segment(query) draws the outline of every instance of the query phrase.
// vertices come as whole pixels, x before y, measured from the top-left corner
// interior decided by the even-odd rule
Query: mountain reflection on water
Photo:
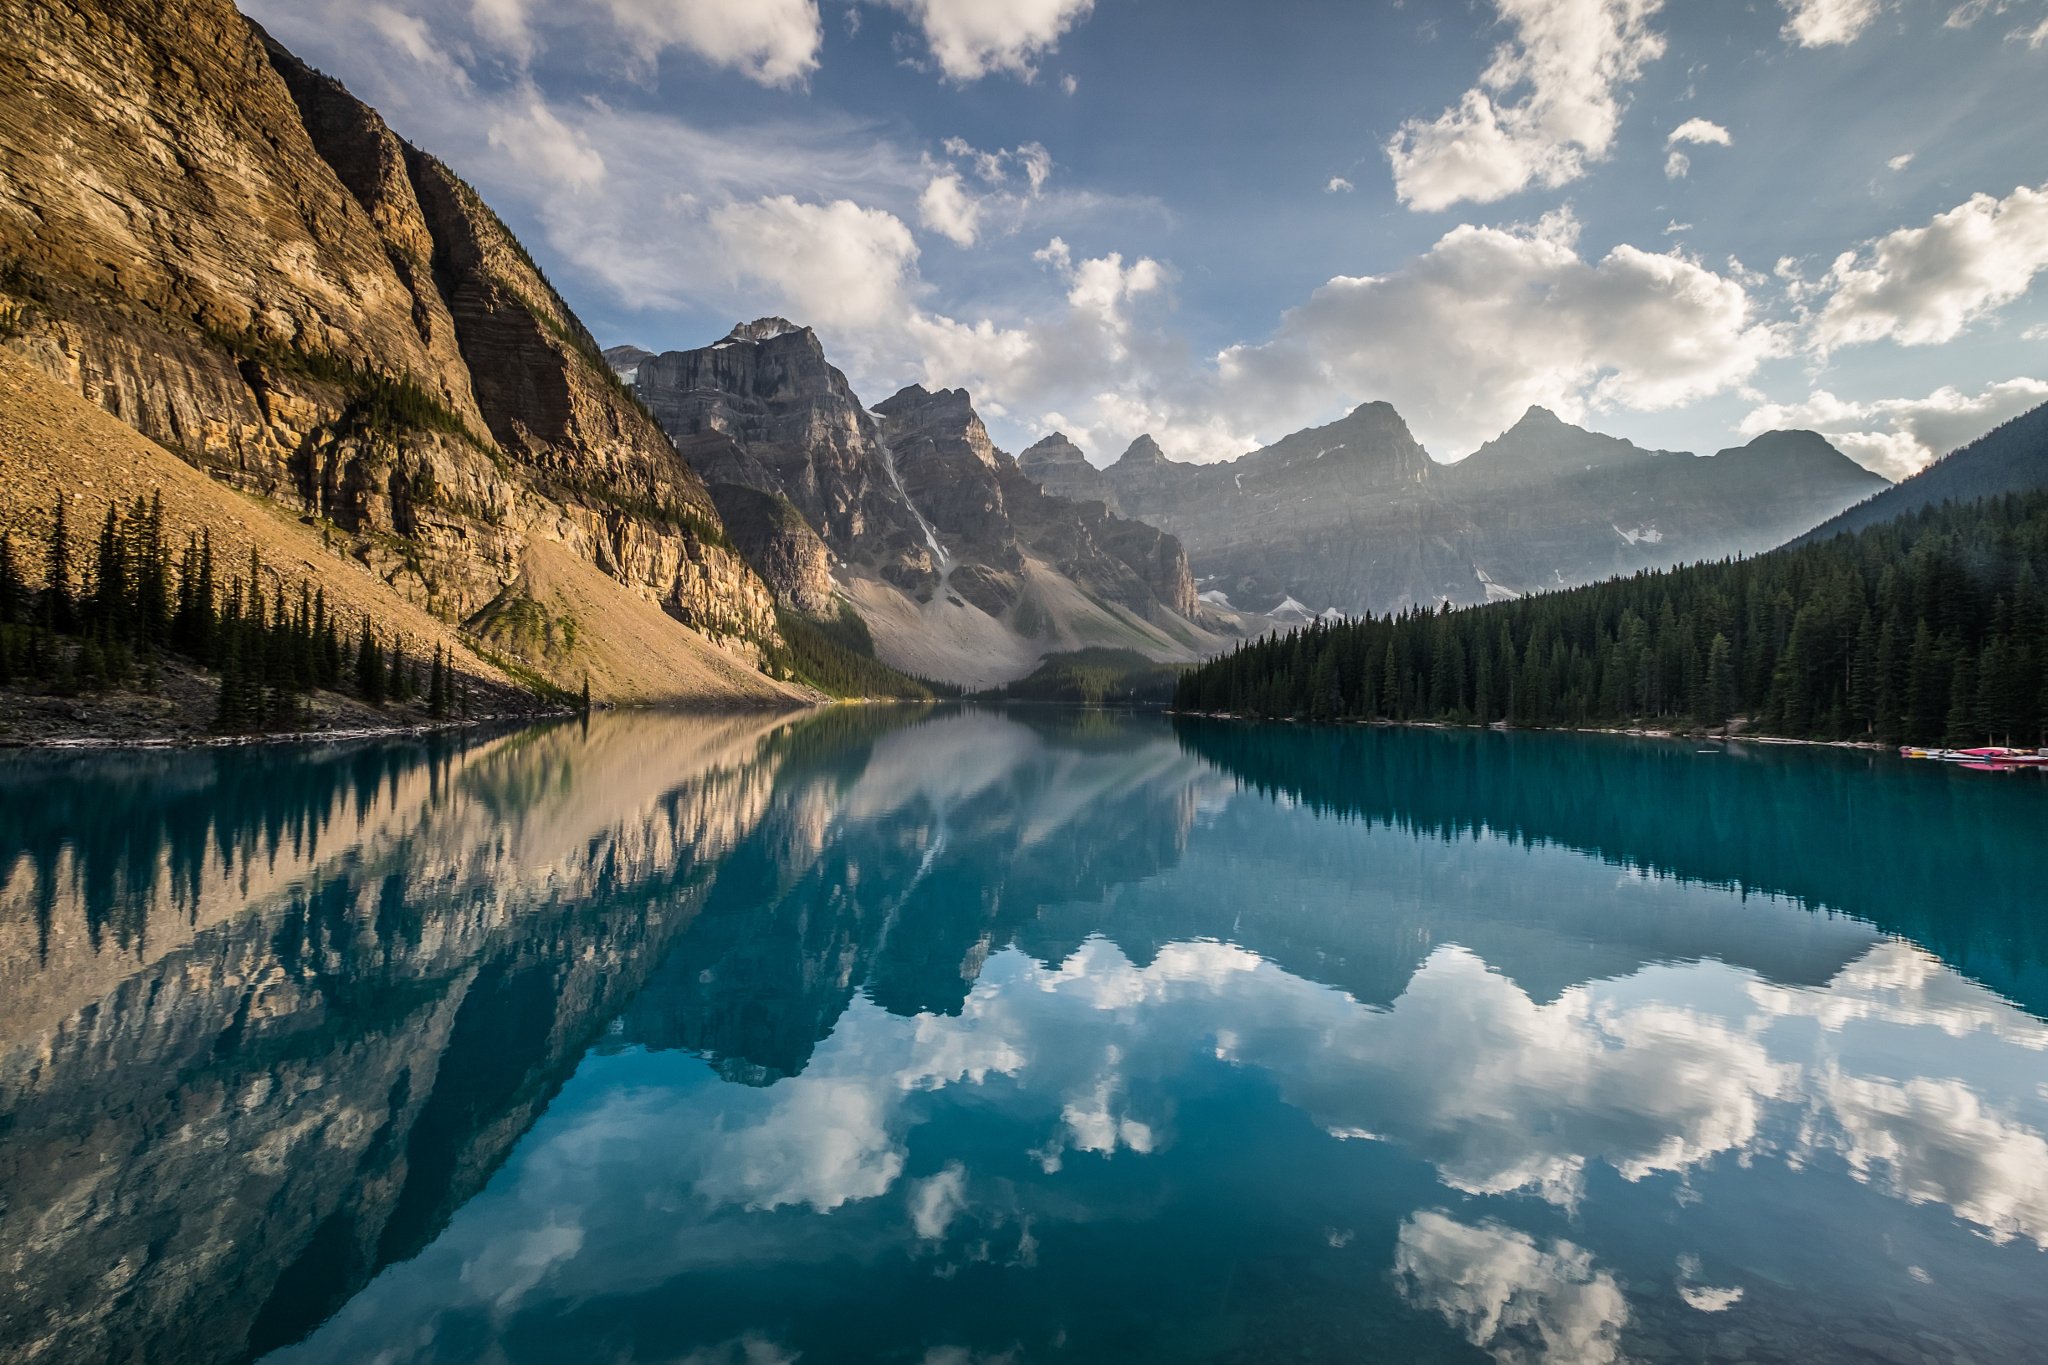
[[[848,708],[797,718],[622,715],[514,734],[243,751],[0,757],[0,1361],[288,1361],[1214,1361],[2029,1360],[2048,1336],[2048,977],[2043,976],[2048,784],[1913,767],[1866,755],[1541,735],[1234,726],[1054,712]]]

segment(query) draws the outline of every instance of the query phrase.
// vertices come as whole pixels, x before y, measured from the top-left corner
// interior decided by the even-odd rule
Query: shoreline
[[[424,736],[429,734],[494,725],[521,724],[574,717],[580,713],[573,709],[541,712],[491,714],[452,720],[400,723],[383,726],[358,726],[239,734],[124,737],[68,736],[20,740],[0,736],[0,751],[57,751],[170,750],[249,747],[259,745]]]
[[[1339,728],[1362,727],[1481,730],[1511,733],[1591,734],[1704,742],[1765,744],[1784,746],[1817,747],[1895,755],[1899,746],[1871,740],[1817,740],[1757,733],[1697,732],[1647,728],[1580,726],[1512,726],[1502,723],[1480,724],[1469,722],[1388,719],[1316,721],[1253,716],[1236,713],[1182,711],[1166,708],[1169,715],[1211,720]]]
[[[12,752],[72,751],[76,752],[159,751],[249,747],[270,744],[305,744],[413,737],[490,726],[514,727],[576,718],[585,714],[573,706],[532,711],[496,712],[457,719],[394,722],[381,725],[348,725],[325,728],[238,734],[174,734],[131,736],[66,735],[25,739],[0,733],[0,755]],[[928,705],[932,703],[895,698],[825,698],[789,705],[691,702],[685,701],[594,705],[590,714],[605,712],[771,713],[791,715],[841,706]]]

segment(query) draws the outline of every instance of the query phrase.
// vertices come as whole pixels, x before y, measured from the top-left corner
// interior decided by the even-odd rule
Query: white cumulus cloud
[[[1386,145],[1398,198],[1414,210],[1439,210],[1463,201],[1491,203],[1535,184],[1554,188],[1582,177],[1588,165],[1607,156],[1622,116],[1623,92],[1665,48],[1665,39],[1648,24],[1662,0],[1495,0],[1502,21],[1514,27],[1514,37],[1497,48],[1479,83],[1434,120],[1408,119]]]
[[[541,98],[534,96],[491,122],[487,136],[489,145],[505,153],[540,180],[561,190],[589,191],[605,179],[606,162],[587,136],[563,122]]]
[[[1056,49],[1059,39],[1092,11],[1094,0],[885,0],[891,7],[908,15],[923,33],[932,58],[945,78],[963,84],[995,72],[1006,72],[1028,79],[1035,76],[1037,59]]]
[[[1732,137],[1728,129],[1703,118],[1696,117],[1687,120],[1674,129],[1666,138],[1667,145],[1685,143],[1725,146],[1732,146]]]
[[[1923,397],[1882,399],[1866,402],[1844,400],[1822,388],[1800,403],[1760,405],[1743,418],[1740,430],[1751,436],[1767,430],[1793,428],[1817,430],[1858,462],[1895,480],[1907,477],[1997,425],[2048,400],[2048,380],[2021,377],[1988,385],[1972,395],[1947,385]]]
[[[2021,186],[2001,200],[1983,192],[1930,220],[1925,226],[1898,229],[1836,259],[1823,284],[1831,293],[1814,322],[1814,343],[1822,349],[1887,339],[1910,346],[1950,341],[1977,317],[2020,297],[2048,264],[2048,183],[2036,188]]]
[[[687,51],[712,64],[737,70],[763,85],[800,83],[817,66],[823,31],[816,0],[599,0],[596,5],[566,0],[468,0],[467,20],[485,47],[523,67],[539,53],[546,30],[599,30],[608,41],[623,43],[638,63],[651,63],[670,50]],[[593,17],[609,22],[608,30],[592,23]]]
[[[980,227],[980,203],[969,195],[959,174],[950,171],[933,177],[919,198],[919,216],[922,224],[962,247],[972,246],[978,238]]]
[[[787,194],[723,205],[709,214],[708,225],[722,267],[736,281],[752,282],[766,293],[775,310],[820,326],[859,328],[899,319],[909,311],[909,291],[918,250],[909,228],[892,214],[841,199],[825,204],[803,202]]]
[[[1787,40],[1804,47],[1819,47],[1852,43],[1876,19],[1881,9],[1880,0],[1780,0],[1789,17],[1781,31]]]
[[[1262,417],[1273,414],[1277,431],[1303,406],[1327,403],[1329,394],[1391,398],[1425,442],[1454,451],[1469,450],[1539,402],[1573,419],[1602,407],[1660,410],[1739,385],[1782,346],[1775,329],[1760,318],[1742,282],[1717,273],[1681,252],[1653,253],[1625,244],[1594,261],[1576,251],[1576,224],[1567,214],[1553,214],[1531,227],[1459,226],[1414,261],[1385,276],[1333,278],[1287,315],[1267,343],[1231,348],[1220,357],[1223,401]]]
[[[1681,179],[1689,173],[1691,162],[1689,155],[1678,149],[1681,144],[1732,146],[1732,136],[1726,128],[1703,118],[1694,117],[1682,123],[1667,136],[1666,144],[1669,149],[1665,165],[1665,174],[1668,179]]]
[[[1054,167],[1050,151],[1038,142],[1028,142],[1011,149],[983,150],[956,136],[942,143],[943,158],[925,158],[932,173],[918,199],[918,214],[921,224],[963,247],[973,246],[991,225],[1003,232],[1015,232],[1033,207],[1042,202]],[[969,176],[986,188],[970,188]]]
[[[730,67],[765,85],[798,83],[817,67],[823,31],[816,0],[647,0],[603,0],[618,28],[649,55],[671,46],[686,49],[716,65]]]

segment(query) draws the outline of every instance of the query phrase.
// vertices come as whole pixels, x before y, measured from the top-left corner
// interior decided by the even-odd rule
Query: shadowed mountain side
[[[2026,492],[2048,487],[2048,405],[2042,405],[2005,423],[1967,445],[1962,446],[1918,474],[1828,519],[1791,543],[1803,544],[1870,527],[1943,502],[1967,502],[2002,494]]]

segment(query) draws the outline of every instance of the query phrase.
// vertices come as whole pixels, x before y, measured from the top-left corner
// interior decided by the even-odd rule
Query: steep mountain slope
[[[703,473],[740,549],[790,606],[819,615],[841,594],[866,620],[883,661],[917,674],[980,687],[1021,676],[1046,654],[1101,645],[1135,650],[1152,659],[1185,661],[1220,647],[1235,622],[1201,607],[1179,541],[1149,526],[1114,515],[1097,502],[1075,502],[1046,493],[992,444],[965,391],[909,388],[866,410],[810,329],[769,317],[739,327],[711,347],[654,355],[626,346],[608,352],[687,458]]]
[[[1440,603],[1471,604],[1677,562],[1769,548],[1795,529],[1884,485],[1812,433],[1774,432],[1709,459],[1646,449],[1564,423],[1540,407],[1458,465],[1436,465],[1388,404],[1369,402],[1336,423],[1298,433],[1233,461],[1203,467],[1174,461],[1144,436],[1107,469],[1095,470],[1063,436],[1041,441],[1019,463],[1051,491],[1093,499],[1171,531],[1185,542],[1207,599],[1302,618],[1330,609],[1352,613]]]
[[[591,605],[630,597],[666,612],[693,651],[721,648],[747,671],[775,632],[772,596],[731,545],[704,484],[614,380],[592,339],[497,217],[447,167],[402,140],[339,85],[305,67],[222,0],[60,0],[57,4],[0,1],[0,329],[7,347],[182,458],[293,513],[329,525],[341,548],[401,597],[447,623],[479,625],[547,608],[527,597],[537,545],[593,570]],[[524,662],[572,685],[589,665],[575,647],[528,654]],[[664,696],[659,672],[627,677],[608,667],[624,696]]]
[[[11,353],[0,349],[0,531],[12,533],[16,564],[42,578],[42,553],[57,491],[65,491],[74,545],[84,545],[111,505],[123,511],[137,498],[161,497],[166,531],[181,548],[188,533],[205,528],[221,566],[245,566],[254,551],[268,567],[267,596],[294,595],[303,578],[324,587],[332,610],[351,624],[367,618],[385,640],[401,643],[412,658],[428,657],[438,645],[451,649],[465,671],[482,684],[511,692],[516,685],[498,668],[473,654],[453,628],[399,596],[363,567],[335,556],[327,547],[325,528],[305,525],[269,500],[245,494],[207,476]]]
[[[2001,494],[2026,492],[2048,487],[2048,403],[2004,423],[1978,439],[1955,450],[1920,473],[1832,517],[1792,543],[1802,544],[1873,526],[1943,502],[1966,502]]]

